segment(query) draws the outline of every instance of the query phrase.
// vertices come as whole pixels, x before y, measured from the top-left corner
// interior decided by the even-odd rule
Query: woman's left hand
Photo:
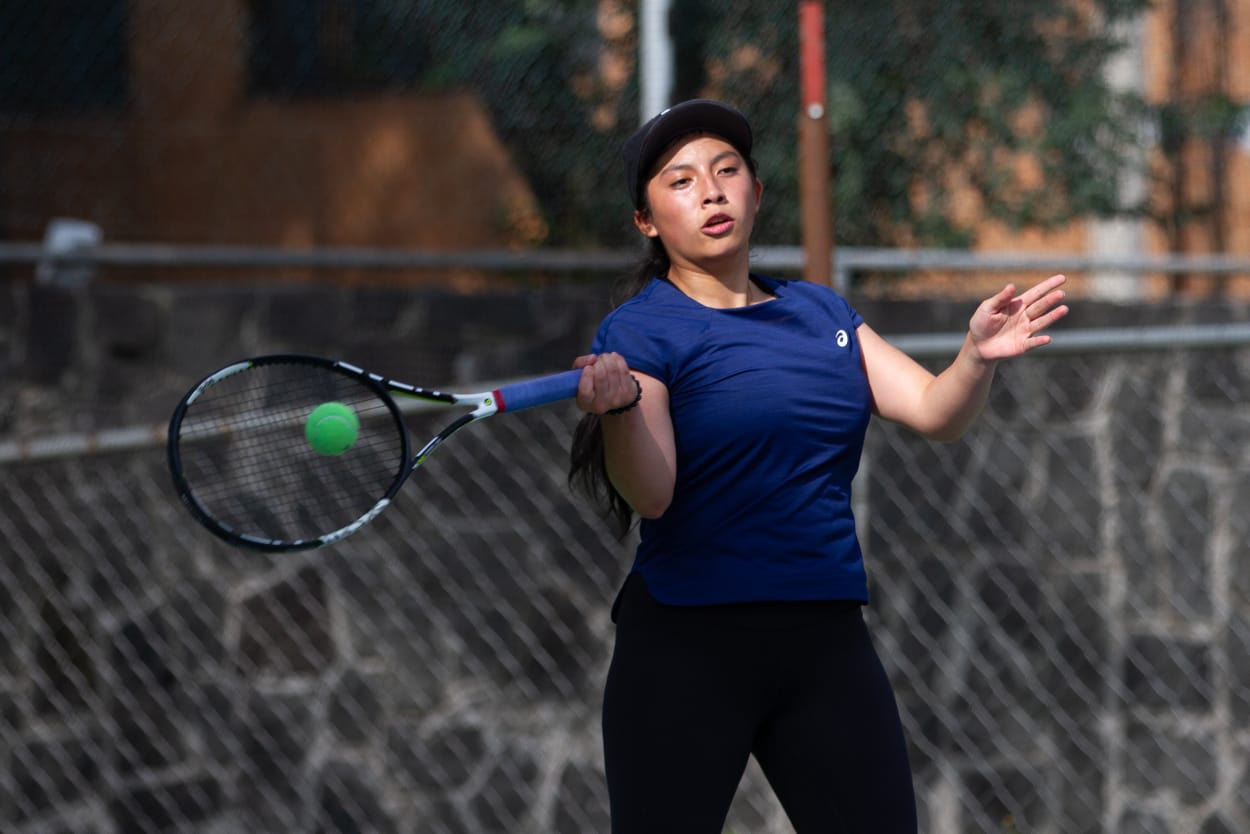
[[[1068,306],[1061,303],[1066,295],[1060,287],[1067,281],[1064,275],[1054,275],[1016,297],[1015,285],[1009,285],[994,296],[981,303],[971,319],[969,331],[973,343],[982,360],[991,361],[1018,356],[1034,348],[1048,344],[1051,339],[1044,331],[1052,324],[1068,313]]]

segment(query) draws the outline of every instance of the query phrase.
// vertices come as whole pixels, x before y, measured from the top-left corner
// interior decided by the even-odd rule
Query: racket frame
[[[167,459],[178,497],[200,524],[225,541],[251,549],[269,552],[289,552],[323,547],[342,540],[361,529],[385,510],[410,476],[444,441],[468,425],[506,410],[514,411],[567,399],[575,395],[580,371],[571,371],[473,393],[454,393],[412,385],[371,372],[348,362],[304,354],[268,354],[233,362],[207,375],[193,386],[176,406],[170,421],[167,446]],[[356,520],[336,530],[311,538],[292,540],[269,539],[237,531],[218,519],[200,502],[182,468],[179,445],[181,425],[190,408],[212,386],[232,376],[268,364],[301,364],[321,368],[347,376],[367,386],[389,410],[399,431],[401,446],[401,465],[381,498]],[[410,431],[392,394],[435,404],[472,407],[470,411],[460,415],[430,439],[413,455]]]

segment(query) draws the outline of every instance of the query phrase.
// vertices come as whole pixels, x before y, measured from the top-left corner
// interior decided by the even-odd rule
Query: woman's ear
[[[634,212],[633,220],[637,229],[645,236],[653,238],[658,236],[658,232],[651,220],[649,211],[645,209],[639,209]]]

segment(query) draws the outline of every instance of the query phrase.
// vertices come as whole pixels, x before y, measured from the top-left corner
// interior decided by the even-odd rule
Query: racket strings
[[[206,514],[235,534],[269,541],[296,542],[320,538],[349,526],[371,510],[401,476],[406,460],[403,429],[391,404],[367,384],[329,368],[311,365],[274,363],[257,365],[213,383],[188,405],[176,437],[188,491]],[[312,448],[305,434],[306,424],[313,410],[330,401],[348,406],[360,421],[356,440],[340,455],[324,455]]]

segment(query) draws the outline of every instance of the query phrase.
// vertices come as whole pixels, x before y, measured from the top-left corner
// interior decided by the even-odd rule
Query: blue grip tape
[[[503,386],[493,391],[499,412],[510,412],[553,403],[575,397],[582,372],[581,368],[557,374]]]

